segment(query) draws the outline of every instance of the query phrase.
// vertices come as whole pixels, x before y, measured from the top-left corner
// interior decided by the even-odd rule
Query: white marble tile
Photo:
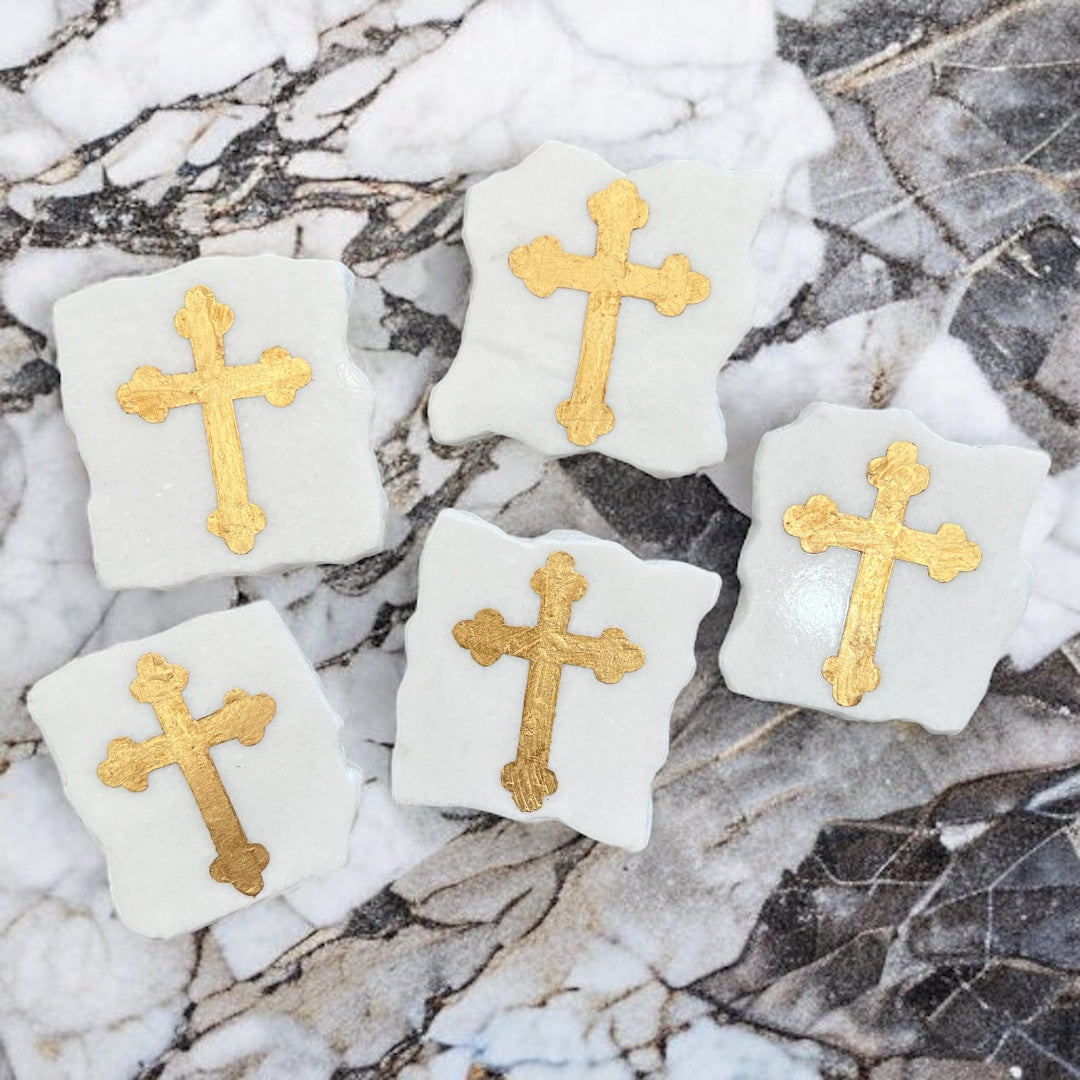
[[[170,938],[289,888],[310,875],[328,873],[345,863],[347,838],[356,812],[359,776],[347,763],[340,746],[340,722],[327,703],[317,677],[271,604],[258,603],[194,619],[154,636],[121,644],[71,663],[32,687],[27,705],[48,742],[73,805],[107,852],[111,886],[119,914],[132,929],[151,937]],[[215,715],[213,743],[199,745],[178,765],[170,738],[195,720],[205,724]]]
[[[796,421],[763,437],[755,463],[752,523],[739,563],[740,600],[719,659],[729,689],[752,697],[786,702],[856,720],[910,719],[937,733],[963,729],[985,692],[994,665],[1019,622],[1029,596],[1031,572],[1020,550],[1024,522],[1050,462],[1043,453],[1006,446],[971,447],[941,439],[907,410],[859,410],[819,403],[804,410]]]
[[[854,407],[879,407],[883,404],[908,409],[943,437],[973,444],[997,443],[1032,448],[1037,443],[1018,425],[965,344],[942,328],[936,305],[922,301],[903,301],[841,319],[794,342],[766,346],[748,362],[724,367],[718,380],[718,395],[730,436],[726,460],[705,472],[736,508],[750,514],[753,460],[763,433],[793,421],[805,407],[818,400]],[[1066,567],[1080,553],[1080,516],[1069,512],[1077,503],[1078,468],[1050,475],[1040,489],[1024,539],[1025,556],[1033,568],[1032,599],[1004,650],[1022,670],[1032,667],[1080,629],[1080,583]]]
[[[512,436],[552,457],[594,450],[662,477],[681,475],[722,460],[725,450],[723,423],[714,398],[715,375],[750,326],[754,298],[748,251],[769,197],[770,180],[763,172],[723,173],[694,162],[669,162],[623,175],[594,154],[558,143],[547,143],[516,167],[473,186],[467,196],[464,235],[474,274],[461,346],[449,372],[431,392],[428,413],[434,438],[453,445],[492,432]],[[665,275],[643,288],[657,289],[656,304],[629,295],[616,304],[614,313],[598,308],[597,293],[554,286],[571,268],[552,269],[551,258],[590,257],[597,247],[598,230],[622,237],[624,228],[614,223],[632,212],[638,227],[626,230],[626,259]],[[597,343],[587,356],[582,341]],[[682,257],[678,270],[669,260]],[[549,252],[553,236],[560,246]]]
[[[109,587],[169,588],[211,575],[262,573],[304,563],[352,561],[381,548],[386,503],[369,439],[374,406],[372,387],[351,362],[344,341],[351,276],[341,264],[263,256],[249,259],[205,258],[152,277],[113,280],[64,298],[55,308],[65,415],[76,437],[91,483],[89,510],[96,568]],[[224,349],[224,373],[238,396],[210,409],[194,371],[210,370],[216,350]]]
[[[417,609],[406,631],[407,666],[398,698],[398,727],[392,767],[393,793],[397,802],[472,807],[532,823],[553,817],[596,839],[636,850],[648,843],[652,816],[651,780],[666,756],[670,713],[676,697],[694,671],[693,645],[698,623],[715,603],[721,582],[715,574],[675,561],[642,562],[618,545],[573,532],[554,532],[533,540],[516,539],[469,513],[442,511],[428,538],[421,561]],[[594,649],[580,666],[533,659],[526,632],[512,629],[543,625],[542,633],[571,635],[552,652],[568,656]],[[549,735],[518,747],[519,729],[526,731],[523,708],[529,709],[536,732],[551,724]]]

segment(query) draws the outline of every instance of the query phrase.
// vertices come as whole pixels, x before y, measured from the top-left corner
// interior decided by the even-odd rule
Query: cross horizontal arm
[[[528,289],[538,297],[547,297],[560,287],[592,292],[608,288],[615,290],[615,282],[606,280],[604,261],[593,255],[586,256],[565,252],[558,238],[546,235],[537,238],[529,244],[515,247],[509,255],[509,264],[514,274],[522,280]]]
[[[621,295],[650,301],[655,304],[658,312],[666,316],[679,316],[689,304],[697,303],[709,297],[711,287],[708,277],[691,269],[690,261],[684,254],[668,255],[659,269],[631,263],[626,265],[620,288]]]
[[[120,737],[110,740],[106,759],[99,764],[97,773],[102,782],[111,787],[123,787],[132,792],[139,792],[147,790],[149,775],[152,771],[176,763],[171,738],[163,733],[139,743],[128,737]]]
[[[905,527],[900,530],[895,542],[895,558],[925,566],[931,578],[941,582],[952,581],[959,573],[974,570],[981,563],[981,550],[978,544],[968,540],[962,527],[953,523],[943,523],[935,534],[927,533]]]
[[[640,669],[645,661],[644,651],[637,645],[629,641],[623,630],[609,627],[598,638],[569,633],[564,636],[559,657],[561,663],[593,669],[598,680],[610,684],[617,683],[623,675]]]
[[[294,357],[281,347],[266,349],[256,364],[223,367],[202,371],[166,374],[154,366],[138,367],[130,380],[117,390],[117,400],[125,412],[137,415],[149,422],[158,423],[165,419],[171,409],[194,404],[202,404],[216,397],[236,399],[264,396],[274,406],[285,407],[292,403],[298,390],[309,383],[312,375],[310,365],[303,359]]]
[[[949,582],[960,573],[975,569],[981,561],[981,551],[978,545],[968,540],[965,531],[958,525],[944,522],[934,534],[902,526],[894,532],[880,527],[871,520],[841,513],[832,499],[823,495],[815,495],[805,504],[790,507],[783,518],[785,531],[800,539],[803,550],[809,553],[819,553],[830,547],[840,547],[859,551],[865,554],[879,554],[926,567],[931,577],[942,582]]]
[[[219,378],[224,387],[224,396],[235,399],[263,396],[273,405],[280,407],[288,406],[294,400],[296,392],[310,382],[312,375],[310,366],[305,360],[293,356],[283,347],[274,347],[264,351],[256,364],[229,366],[222,369]]]
[[[206,388],[206,377],[198,372],[190,372],[167,375],[155,366],[143,366],[136,369],[130,381],[120,386],[116,393],[117,401],[125,412],[136,415],[151,423],[161,423],[172,408],[202,403]]]
[[[661,315],[677,316],[690,304],[706,299],[710,292],[710,282],[706,276],[692,270],[688,257],[681,254],[669,255],[659,268],[618,261],[595,255],[585,256],[565,252],[557,238],[543,235],[527,245],[521,245],[512,251],[509,260],[511,269],[536,296],[547,297],[560,287],[647,300],[655,304]]]
[[[529,660],[536,658],[540,642],[540,634],[536,627],[521,627],[507,625],[501,614],[493,609],[482,609],[471,619],[458,622],[452,632],[455,639],[461,647],[469,650],[474,661],[483,666],[489,666],[497,661],[502,655],[509,655]]]
[[[246,746],[253,746],[262,739],[266,727],[275,716],[276,706],[274,699],[263,692],[253,696],[241,689],[233,689],[226,694],[222,708],[196,722],[196,730],[203,745],[209,747],[234,739]]]
[[[791,535],[800,539],[802,549],[808,553],[820,553],[831,547],[841,547],[856,550],[889,553],[892,546],[887,537],[868,519],[841,513],[833,499],[824,495],[814,495],[806,503],[789,507],[783,518],[784,529]]]

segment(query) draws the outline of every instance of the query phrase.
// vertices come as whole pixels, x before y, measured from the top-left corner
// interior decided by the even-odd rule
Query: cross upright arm
[[[206,379],[197,372],[189,372],[166,375],[157,366],[140,366],[133,374],[131,379],[116,391],[117,400],[124,412],[138,416],[149,423],[160,423],[166,419],[171,409],[194,404],[201,404],[206,398]]]
[[[562,550],[550,554],[544,564],[533,573],[529,586],[540,598],[540,610],[537,625],[543,630],[565,632],[570,618],[573,603],[584,597],[588,588],[587,579],[575,570],[574,558]]]
[[[174,327],[180,336],[190,341],[192,351],[197,366],[208,367],[215,364],[225,364],[223,336],[232,326],[234,315],[231,307],[216,300],[214,293],[209,287],[199,284],[186,291],[184,307],[177,311],[174,317]]]
[[[616,628],[606,628],[598,638],[575,634],[566,634],[563,640],[562,663],[591,669],[599,681],[611,684],[619,682],[623,675],[640,669],[646,660],[642,648],[630,641],[623,630]]]
[[[176,763],[171,739],[163,734],[138,743],[126,736],[114,738],[109,742],[106,759],[98,766],[97,773],[102,782],[111,787],[123,787],[132,792],[139,792],[147,790],[150,774],[160,768]]]
[[[596,254],[626,260],[632,232],[645,226],[649,217],[649,208],[647,202],[639,196],[636,185],[627,178],[623,177],[614,181],[606,188],[592,194],[587,201],[587,208],[590,216],[597,226]]]
[[[453,637],[461,647],[469,650],[474,661],[483,666],[490,666],[505,654],[529,660],[535,656],[539,645],[539,634],[536,627],[511,626],[506,623],[502,615],[494,609],[488,608],[477,612],[473,619],[459,621],[453,628]]]

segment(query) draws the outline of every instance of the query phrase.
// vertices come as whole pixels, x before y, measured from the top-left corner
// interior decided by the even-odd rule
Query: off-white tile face
[[[619,545],[574,532],[554,532],[530,541],[511,537],[473,515],[448,509],[439,515],[422,553],[418,605],[406,629],[407,668],[398,699],[398,730],[392,765],[393,795],[399,803],[467,806],[525,822],[555,818],[598,840],[636,850],[648,842],[652,814],[651,782],[667,755],[669,719],[677,694],[694,673],[694,640],[699,621],[715,603],[721,583],[718,575],[680,562],[641,561]],[[489,666],[481,666],[453,635],[454,626],[485,608],[495,608],[511,626],[536,626],[540,600],[529,584],[552,552],[567,552],[588,583],[585,595],[573,603],[568,631],[592,637],[616,627],[644,651],[645,663],[613,683],[601,683],[588,668],[565,666],[562,670],[549,761],[559,785],[537,811],[521,812],[501,782],[502,767],[516,757],[529,661],[505,654]]]
[[[763,437],[755,462],[752,525],[739,561],[740,597],[734,620],[720,652],[721,670],[730,688],[748,696],[783,701],[857,720],[907,719],[936,732],[957,732],[966,725],[984,693],[993,668],[1027,603],[1031,574],[1019,547],[1024,520],[1050,463],[1043,453],[1004,446],[973,447],[940,439],[907,410],[861,410],[816,403],[794,422]],[[944,522],[959,525],[982,552],[978,565],[945,583],[931,578],[924,566],[896,560],[886,592],[875,653],[881,683],[856,705],[839,706],[821,670],[824,661],[838,651],[860,560],[860,552],[836,547],[811,555],[783,528],[784,512],[820,493],[834,499],[841,513],[868,517],[878,493],[867,481],[867,465],[899,440],[918,447],[918,461],[930,469],[929,487],[908,502],[905,525],[934,534]]]
[[[302,563],[351,561],[381,548],[386,504],[370,439],[374,400],[370,384],[351,363],[344,342],[352,275],[340,263],[261,256],[252,258],[206,257],[154,276],[109,280],[62,299],[54,309],[65,416],[74,432],[91,480],[90,516],[95,562],[102,581],[110,587],[174,587],[205,576],[261,573]],[[223,337],[227,365],[254,365],[264,350],[277,345],[310,364],[311,378],[284,408],[257,396],[234,402],[250,500],[263,509],[267,522],[247,554],[237,554],[207,528],[207,517],[218,505],[202,408],[195,403],[172,409],[160,424],[122,410],[116,392],[140,366],[155,366],[168,376],[193,370],[192,346],[173,326],[188,289],[205,284],[233,313],[233,324]]]
[[[263,602],[196,618],[150,638],[129,642],[72,662],[32,687],[27,705],[45,737],[72,804],[107,853],[112,891],[119,915],[130,928],[148,936],[164,938],[201,927],[219,917],[289,888],[311,875],[328,873],[343,865],[359,795],[360,774],[345,761],[340,742],[340,721],[330,707],[315,673],[271,604]],[[234,688],[271,697],[276,708],[259,741],[250,747],[233,740],[219,744],[210,753],[247,840],[264,846],[269,856],[261,891],[254,898],[212,878],[208,870],[216,855],[213,841],[181,769],[173,763],[152,771],[144,792],[106,785],[96,772],[114,738],[127,737],[138,743],[163,733],[153,705],[136,700],[130,690],[140,656],[153,652],[190,673],[182,699],[196,720],[222,708],[224,696]]]
[[[563,287],[543,299],[533,294],[511,270],[508,259],[511,250],[546,234],[559,240],[565,252],[589,256],[596,250],[597,228],[586,207],[589,197],[627,174],[648,205],[648,223],[631,233],[630,261],[658,268],[669,254],[685,254],[693,270],[709,277],[710,295],[675,316],[662,316],[648,300],[625,298],[619,309],[606,403],[615,413],[615,427],[587,447],[662,477],[686,474],[724,459],[725,437],[715,391],[716,374],[751,324],[754,294],[748,251],[769,196],[770,178],[761,172],[728,173],[692,161],[676,161],[623,175],[593,153],[549,141],[515,167],[474,185],[466,199],[464,237],[472,264],[473,282],[461,347],[451,369],[430,395],[429,416],[435,439],[454,444],[490,432],[512,436],[553,457],[582,452],[556,418],[556,406],[572,395],[589,295]]]

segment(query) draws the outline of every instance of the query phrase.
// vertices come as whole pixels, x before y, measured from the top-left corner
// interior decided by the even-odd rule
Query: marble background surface
[[[298,1078],[445,1080],[663,1077],[734,1080],[963,1080],[1080,1077],[1080,723],[1080,247],[1080,7],[1069,0],[621,0],[4,0],[0,15],[0,799],[0,1075],[23,1078]],[[380,395],[376,440],[391,507],[387,551],[357,564],[203,584],[170,593],[107,593],[94,578],[85,530],[85,479],[60,413],[49,308],[62,293],[111,275],[148,272],[206,253],[264,251],[342,259],[358,276],[349,342]],[[774,173],[776,196],[754,251],[760,292],[756,324],[719,380],[734,453],[712,476],[661,482],[593,455],[554,464],[507,440],[438,448],[427,437],[425,395],[456,352],[469,273],[459,239],[462,193],[471,181],[517,160],[548,136],[582,144],[627,169],[678,156]],[[731,695],[714,662],[734,602],[754,437],[817,398],[872,406],[906,404],[947,437],[1044,446],[1054,462],[1025,544],[1036,574],[1033,602],[970,728],[949,740],[903,725],[858,725]],[[437,510],[455,504],[526,535],[563,525],[618,539],[640,555],[681,557],[721,572],[727,586],[699,636],[699,670],[673,717],[671,758],[657,779],[654,840],[637,856],[598,845],[555,824],[526,827],[481,814],[393,806],[386,770],[418,549]],[[272,599],[320,670],[368,781],[348,868],[185,939],[148,943],[113,917],[100,854],[68,806],[23,702],[28,685],[70,657],[222,606]]]

